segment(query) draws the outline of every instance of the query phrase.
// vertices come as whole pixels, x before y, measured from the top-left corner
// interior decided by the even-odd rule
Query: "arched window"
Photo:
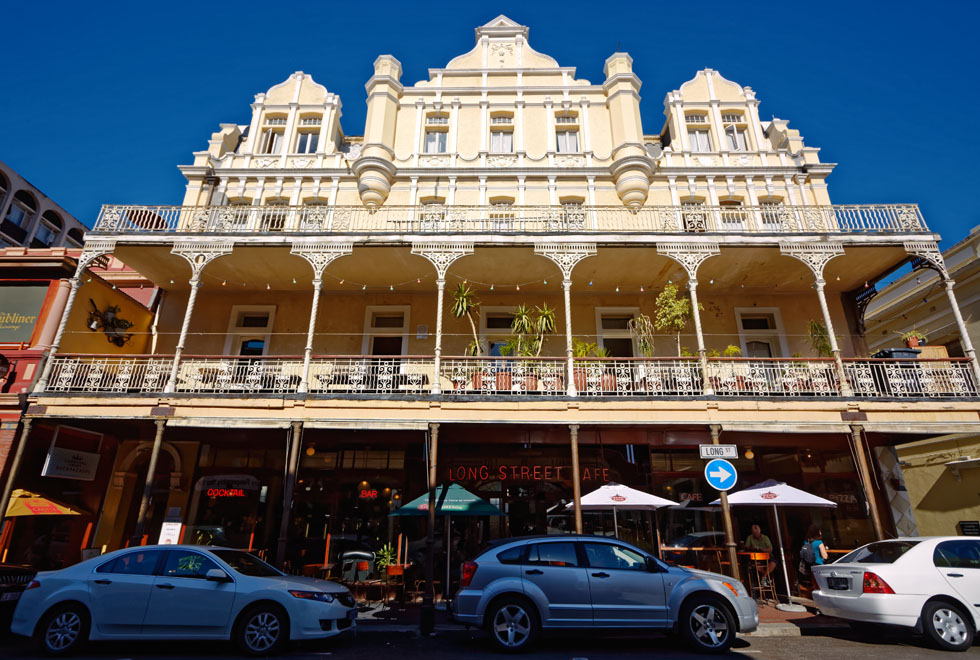
[[[84,241],[84,235],[81,229],[75,228],[70,228],[67,233],[66,242],[69,246],[74,247],[81,248]]]
[[[26,191],[21,190],[16,192],[0,228],[2,232],[13,239],[16,243],[23,244],[27,236],[27,231],[37,211],[37,203],[34,197]]]
[[[54,210],[48,210],[43,213],[30,245],[31,248],[40,248],[49,247],[55,244],[63,228],[63,223],[59,215]]]

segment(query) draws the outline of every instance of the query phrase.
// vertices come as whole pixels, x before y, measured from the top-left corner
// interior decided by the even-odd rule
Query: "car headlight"
[[[747,597],[748,593],[746,589],[742,583],[737,581],[723,581],[722,584],[730,590],[731,590],[736,597]]]
[[[293,596],[300,599],[313,600],[321,602],[330,603],[334,602],[335,598],[334,594],[322,592],[305,591],[297,590],[289,590],[289,593]]]

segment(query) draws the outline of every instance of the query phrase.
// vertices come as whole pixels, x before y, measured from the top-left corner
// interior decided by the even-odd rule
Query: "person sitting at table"
[[[770,576],[775,569],[777,564],[773,559],[773,546],[769,537],[761,532],[761,527],[757,524],[753,524],[751,528],[751,532],[745,541],[744,546],[747,551],[765,552],[769,554],[769,560],[762,572],[763,585],[768,586]]]

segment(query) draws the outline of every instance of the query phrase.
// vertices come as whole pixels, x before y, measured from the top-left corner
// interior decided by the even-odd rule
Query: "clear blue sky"
[[[832,200],[839,203],[918,202],[930,226],[943,234],[947,246],[980,222],[980,205],[974,191],[980,179],[980,130],[976,126],[980,101],[977,37],[980,2],[866,2],[775,3],[691,1],[602,2],[609,15],[588,14],[593,2],[505,2],[264,2],[207,3],[13,2],[5,6],[4,57],[0,69],[0,157],[89,226],[102,203],[169,204],[181,201],[184,181],[175,166],[191,162],[191,151],[202,150],[220,122],[248,123],[252,98],[297,70],[307,71],[343,100],[343,131],[354,136],[363,133],[366,82],[377,54],[392,53],[404,64],[403,83],[410,84],[474,45],[473,28],[503,13],[530,27],[530,44],[593,82],[601,82],[603,61],[618,47],[631,53],[642,83],[644,130],[651,134],[662,128],[664,95],[707,66],[756,91],[762,117],[779,116],[801,131],[807,145],[821,148],[821,160],[840,164],[829,180]]]

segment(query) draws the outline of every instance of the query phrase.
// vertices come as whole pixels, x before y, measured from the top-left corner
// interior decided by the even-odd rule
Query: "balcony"
[[[715,396],[758,399],[841,398],[843,394],[835,363],[828,359],[776,359],[708,358],[705,371],[697,358],[575,358],[571,369],[573,385],[578,397],[679,398],[695,399],[705,395],[704,373]],[[308,396],[323,397],[349,396],[394,397],[440,396],[445,399],[567,397],[569,366],[565,358],[486,358],[448,357],[441,360],[438,379],[440,394],[434,395],[435,358],[430,356],[318,356],[311,359],[307,387]],[[901,360],[845,358],[843,371],[856,398],[869,399],[979,397],[980,389],[967,358]],[[259,396],[301,396],[303,357],[184,356],[180,363],[174,391],[179,394]],[[173,365],[172,356],[118,356],[56,355],[46,395],[72,394],[162,394]]]
[[[385,206],[381,207],[308,205],[304,206],[151,206],[103,205],[92,233],[117,235],[192,234],[250,235],[257,234],[378,234],[389,235],[416,234],[611,234],[716,234],[892,234],[929,233],[917,204],[883,204],[879,205],[779,206],[647,206],[634,211],[621,206]]]

